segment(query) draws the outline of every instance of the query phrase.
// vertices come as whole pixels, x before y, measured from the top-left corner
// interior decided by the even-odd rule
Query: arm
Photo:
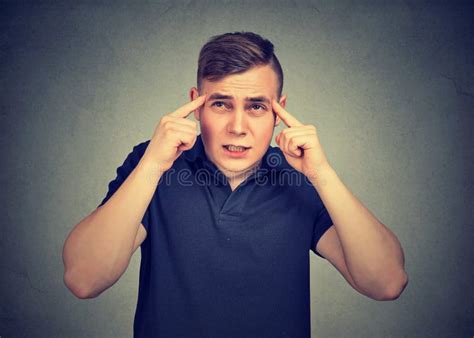
[[[317,251],[329,259],[351,284],[359,291],[374,299],[381,300],[395,299],[399,296],[408,283],[408,278],[404,268],[404,254],[398,239],[389,229],[375,218],[370,212],[344,185],[328,162],[317,135],[317,128],[313,125],[304,125],[284,109],[277,101],[273,99],[272,106],[274,111],[289,128],[284,129],[277,135],[275,140],[282,150],[286,159],[291,166],[308,177],[312,184],[316,189],[334,224],[334,230],[323,235],[317,245]]]
[[[73,228],[66,240],[63,249],[63,260],[65,268],[64,281],[67,287],[79,298],[92,298],[97,296],[116,282],[125,271],[133,253],[137,247],[135,241],[139,239],[144,240],[143,231],[139,231],[140,222],[153,195],[161,175],[152,165],[145,161],[140,162],[110,199],[106,203],[95,210]]]
[[[65,268],[64,281],[67,287],[79,298],[92,298],[97,296],[116,282],[125,271],[133,253],[146,235],[140,226],[141,221],[152,198],[163,173],[168,170],[183,151],[191,149],[197,138],[197,123],[185,118],[194,110],[204,104],[206,95],[203,95],[173,112],[162,117],[140,161],[106,203],[97,209],[74,227],[65,242],[63,250],[63,259]]]
[[[352,279],[358,291],[376,300],[390,300],[398,298],[408,282],[408,278],[404,268],[404,254],[401,246],[396,236],[383,224],[376,219],[370,212],[345,186],[331,167],[326,165],[319,168],[311,180],[330,215],[334,223],[334,231],[323,235],[317,245],[317,250],[333,264],[344,276],[348,280]]]

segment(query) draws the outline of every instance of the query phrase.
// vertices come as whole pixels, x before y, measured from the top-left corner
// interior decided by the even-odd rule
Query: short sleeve
[[[101,202],[97,207],[98,208],[106,203],[111,197],[115,193],[130,174],[135,168],[139,162],[145,151],[149,141],[147,141],[134,146],[132,151],[128,155],[121,166],[116,169],[116,178],[109,182],[108,187],[108,191],[106,195]],[[149,207],[147,207],[146,211],[142,219],[142,223],[148,232],[149,224]]]
[[[319,240],[322,236],[333,224],[333,222],[325,206],[321,200],[319,210],[316,214],[314,225],[313,234],[311,244],[311,250],[317,255],[325,259],[325,257],[320,254],[316,251],[316,246]]]

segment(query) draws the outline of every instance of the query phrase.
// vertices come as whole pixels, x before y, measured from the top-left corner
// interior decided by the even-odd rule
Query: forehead
[[[236,97],[259,96],[267,96],[269,99],[276,96],[278,81],[276,74],[269,65],[262,66],[254,67],[242,73],[229,75],[223,78],[218,81],[212,82],[205,79],[202,82],[202,91],[209,95],[218,92]]]

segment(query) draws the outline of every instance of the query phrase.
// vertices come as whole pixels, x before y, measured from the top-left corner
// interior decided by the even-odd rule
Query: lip
[[[226,155],[233,158],[242,158],[246,157],[248,153],[251,148],[250,147],[246,147],[247,149],[242,152],[233,152],[229,151],[223,144],[222,148],[225,154]]]
[[[239,147],[250,148],[250,147],[242,145],[229,144],[225,144],[222,146],[226,146],[231,145]]]

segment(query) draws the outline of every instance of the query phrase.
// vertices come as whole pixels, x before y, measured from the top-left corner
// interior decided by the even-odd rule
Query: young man
[[[317,136],[316,127],[302,123],[285,109],[286,96],[282,96],[283,74],[270,42],[255,34],[242,32],[215,36],[202,48],[199,58],[197,87],[190,90],[190,102],[160,120],[151,139],[134,147],[110,184],[107,195],[97,209],[74,228],[66,241],[64,249],[65,283],[78,298],[94,298],[115,283],[126,269],[133,253],[141,246],[141,259],[138,300],[134,324],[134,337],[310,337],[309,250],[328,260],[358,292],[377,300],[395,300],[407,284],[402,247],[394,234],[374,217],[346,188],[328,162]],[[270,147],[274,128],[281,120],[287,126],[275,139],[279,147]],[[197,136],[197,122],[185,118],[193,112],[202,132]]]

